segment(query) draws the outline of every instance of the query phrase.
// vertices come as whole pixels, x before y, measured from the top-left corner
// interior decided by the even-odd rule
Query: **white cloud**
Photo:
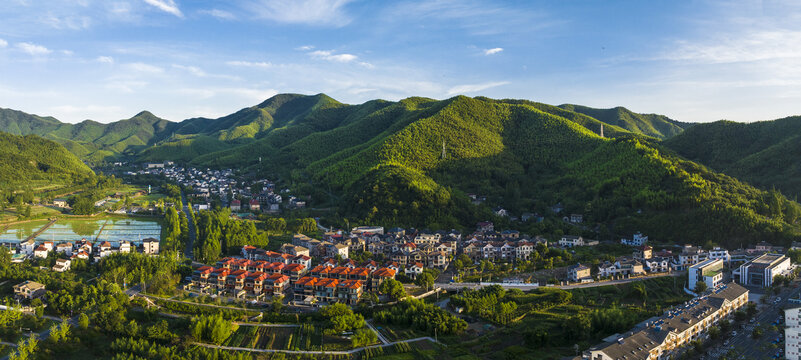
[[[175,3],[174,0],[144,0],[146,3],[163,11],[169,13],[178,17],[183,17],[183,13],[181,11]]]
[[[341,54],[337,54],[331,50],[317,50],[308,53],[312,58],[326,60],[327,61],[343,63],[349,63],[354,61],[358,59],[358,56],[351,54],[345,53]],[[366,62],[358,62],[358,64],[369,68],[373,67],[372,65]]]
[[[484,50],[484,54],[487,55],[491,55],[499,53],[503,51],[505,49],[498,47],[490,49],[488,49]]]
[[[230,66],[250,67],[263,68],[269,68],[274,66],[272,63],[268,62],[260,62],[240,61],[229,61],[225,63]]]
[[[188,66],[173,64],[172,67],[178,69],[186,71],[196,76],[201,77],[206,77],[207,75],[203,70],[198,67],[194,66]]]
[[[447,95],[453,95],[471,93],[509,84],[511,82],[505,81],[501,81],[499,82],[489,82],[477,84],[468,84],[455,86],[451,88],[447,91]]]
[[[70,50],[61,50],[61,53],[65,55],[70,56],[74,55],[74,52]]]
[[[165,72],[163,71],[165,70],[157,66],[152,65],[139,62],[137,63],[126,64],[127,68],[136,72],[156,74]]]
[[[0,39],[0,48],[4,48],[7,47],[8,43],[6,40],[2,39]]]
[[[216,9],[209,9],[207,10],[200,10],[199,13],[209,15],[216,18],[226,20],[232,20],[237,19],[235,15],[227,11]]]
[[[716,36],[706,41],[678,41],[671,47],[672,49],[656,57],[656,60],[664,60],[687,61],[712,64],[744,62],[794,58],[801,58],[801,30],[773,29],[765,29],[748,32],[739,36],[722,35]]]
[[[348,24],[351,20],[344,10],[345,5],[346,5],[354,0],[257,0],[252,2],[250,8],[258,17],[272,20],[277,22],[302,24],[322,26],[343,26]]]
[[[112,57],[108,56],[100,56],[95,60],[101,63],[113,64],[114,63],[114,59]]]
[[[43,46],[27,42],[17,43],[16,47],[20,50],[30,55],[34,56],[38,56],[50,54],[52,51]]]
[[[302,46],[295,48],[295,50],[302,51],[309,51],[315,48],[314,46],[308,45],[304,45],[306,46]]]
[[[334,54],[333,51],[325,50],[316,50],[308,54],[314,58],[320,59],[337,62],[350,62],[356,60],[358,57],[352,54]]]

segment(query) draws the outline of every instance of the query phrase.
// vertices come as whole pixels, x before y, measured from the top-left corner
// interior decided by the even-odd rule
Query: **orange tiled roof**
[[[274,283],[281,283],[287,281],[289,281],[289,277],[285,275],[276,273],[268,276],[267,276],[266,280],[267,280]]]
[[[316,285],[319,286],[335,288],[339,283],[339,280],[331,278],[322,278],[321,280],[320,278]]]
[[[306,268],[305,265],[301,264],[289,264],[291,265],[287,265],[284,269],[288,272],[298,272],[302,271]]]
[[[306,276],[308,277],[303,277],[299,279],[296,283],[296,285],[301,286],[313,286],[321,279],[314,277],[310,277]]]
[[[387,268],[383,268],[376,270],[373,274],[374,276],[383,277],[394,277],[395,275],[395,270]]]
[[[362,281],[358,280],[345,280],[338,284],[339,287],[347,288],[352,289],[358,289],[363,287]]]
[[[349,275],[361,276],[365,276],[366,277],[370,275],[371,271],[367,268],[353,268],[349,273]]]

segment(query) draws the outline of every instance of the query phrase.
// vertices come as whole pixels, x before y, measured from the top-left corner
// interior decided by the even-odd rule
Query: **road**
[[[672,276],[675,278],[686,274],[684,273],[675,272],[670,274],[662,274],[651,276],[612,280],[580,284],[557,286],[547,286],[551,288],[568,289],[587,288],[611,285],[615,285],[644,280],[661,277]],[[445,290],[457,290],[465,288],[475,289],[491,285],[496,283],[488,284],[474,283],[436,283],[435,286],[440,287]],[[497,283],[497,284],[507,289],[515,288],[523,290],[533,289],[539,287],[532,284],[511,284]]]
[[[374,345],[343,351],[299,351],[291,350],[269,349],[258,349],[237,347],[233,347],[217,345],[201,343],[192,343],[195,345],[218,349],[237,351],[257,352],[264,353],[281,353],[294,354],[317,355],[322,355],[326,354],[331,355],[351,355],[362,351],[366,349],[392,346],[399,343],[408,343],[426,340],[436,343],[438,342],[430,337],[421,337],[412,339],[398,341],[380,345]]]
[[[741,330],[736,325],[732,327],[737,331],[737,335],[729,338],[729,347],[724,346],[720,351],[712,351],[714,356],[710,358],[715,359],[719,356],[729,351],[732,347],[739,356],[735,359],[771,359],[778,349],[763,350],[764,346],[770,344],[779,334],[783,334],[783,327],[779,325],[779,332],[765,331],[759,339],[753,339],[752,334],[753,328],[758,325],[763,325],[765,328],[771,326],[776,319],[783,316],[782,308],[796,306],[788,301],[790,297],[799,293],[800,289],[795,288],[791,285],[781,291],[779,296],[783,299],[775,305],[773,302],[774,296],[769,297],[765,294],[767,302],[764,304],[758,304],[758,311],[754,318],[754,324],[744,323]],[[793,286],[800,283],[801,279],[797,279],[793,282]],[[783,348],[784,342],[780,342],[778,347]]]
[[[193,249],[194,243],[196,239],[195,227],[193,219],[189,210],[189,204],[186,197],[185,193],[181,190],[181,194],[183,205],[183,212],[187,218],[188,222],[189,232],[189,240],[186,245],[185,256],[190,259],[193,259]]]

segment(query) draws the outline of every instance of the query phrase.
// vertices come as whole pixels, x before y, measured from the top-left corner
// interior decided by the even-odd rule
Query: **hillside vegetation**
[[[670,138],[681,133],[686,129],[694,124],[680,122],[669,118],[663,115],[653,114],[643,114],[635,113],[623,107],[617,107],[609,109],[602,109],[570,104],[559,105],[561,108],[586,115],[608,124],[620,127],[629,131],[662,139]]]
[[[47,180],[53,183],[68,184],[77,182],[93,175],[93,172],[74,155],[58,144],[35,135],[19,136],[0,132],[0,184],[5,186],[27,184],[34,180]]]
[[[466,192],[486,195],[515,215],[525,211],[547,213],[550,206],[561,201],[569,212],[583,213],[588,220],[614,224],[616,232],[642,230],[661,240],[704,242],[710,240],[737,246],[762,239],[786,240],[796,236],[799,206],[776,192],[765,192],[664,151],[654,138],[630,132],[616,126],[605,126],[606,139],[598,136],[599,120],[556,107],[526,101],[460,97],[440,101],[414,97],[394,103],[383,102],[314,110],[280,131],[274,131],[252,143],[196,158],[192,164],[207,166],[238,167],[249,166],[266,174],[277,174],[300,183],[310,182],[337,194],[343,211],[371,223],[442,228],[466,226],[489,215],[486,207],[475,207],[467,201]]]
[[[706,165],[712,168],[766,189],[775,188],[796,199],[801,192],[801,164],[796,160],[801,152],[801,117],[796,116],[770,121],[764,121],[745,124],[728,121],[720,121],[694,126],[682,134],[666,141],[665,145],[683,156]]]
[[[561,202],[565,213],[581,213],[587,222],[605,224],[602,230],[620,234],[642,231],[661,241],[704,243],[708,240],[736,247],[761,240],[790,241],[798,236],[799,205],[775,191],[763,191],[666,151],[659,139],[687,125],[660,116],[635,114],[618,109],[613,117],[600,110],[573,106],[559,107],[523,100],[458,97],[442,100],[414,97],[395,102],[376,100],[357,105],[345,105],[323,94],[309,96],[282,93],[262,103],[215,120],[199,118],[164,125],[143,143],[116,149],[136,160],[175,160],[195,166],[235,168],[289,181],[293,189],[312,196],[312,203],[335,208],[340,215],[362,223],[437,228],[470,228],[479,220],[493,219],[491,206],[501,206],[517,217],[525,211],[553,216],[550,207]],[[485,205],[475,206],[468,200],[468,192],[488,197]],[[598,136],[603,123],[605,137]],[[76,147],[84,140],[75,136]],[[143,112],[142,119],[155,119]]]

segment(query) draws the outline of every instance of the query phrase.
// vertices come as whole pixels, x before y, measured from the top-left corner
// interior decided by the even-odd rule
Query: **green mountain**
[[[776,120],[747,123],[739,123],[728,121],[720,121],[696,125],[679,135],[666,141],[664,145],[671,148],[686,158],[699,162],[724,173],[737,177],[762,188],[770,188],[775,187],[791,197],[797,197],[801,192],[801,165],[797,160],[801,152],[801,116],[796,116]]]
[[[29,184],[35,180],[47,180],[47,182],[68,184],[77,182],[93,175],[92,171],[74,155],[58,144],[54,142],[35,135],[18,136],[7,133],[0,132],[0,184],[9,185]]]
[[[161,119],[146,111],[142,112],[131,118],[106,124],[88,120],[76,124],[62,123],[51,117],[41,117],[7,109],[0,109],[0,131],[6,132],[17,135],[35,134],[56,141],[85,161],[93,163],[113,160],[120,157],[133,155],[158,141],[172,123],[166,120]]]
[[[440,101],[416,96],[396,102],[376,100],[356,105],[344,105],[323,94],[311,96],[284,94],[218,119],[193,118],[174,124],[145,113],[127,121],[104,125],[87,122],[69,126],[76,132],[50,131],[46,136],[76,143],[76,154],[88,139],[100,139],[107,129],[122,122],[130,135],[121,135],[120,139],[132,138],[131,128],[144,127],[141,143],[131,143],[109,151],[114,157],[125,156],[139,161],[174,160],[197,166],[237,168],[287,180],[296,193],[311,196],[314,204],[337,208],[340,214],[359,221],[394,226],[423,226],[433,228],[469,227],[479,220],[493,218],[489,206],[472,206],[466,193],[488,196],[487,205],[504,207],[516,216],[524,212],[550,213],[550,207],[561,201],[567,213],[583,213],[587,222],[608,224],[612,233],[644,232],[659,240],[702,243],[710,240],[734,247],[761,240],[789,241],[798,237],[799,206],[775,191],[763,191],[685,159],[664,147],[658,139],[670,134],[668,124],[687,125],[656,116],[630,115],[611,117],[523,100],[500,100],[460,96]],[[546,223],[535,230],[550,233],[561,225]],[[29,128],[53,126],[44,123]],[[605,137],[598,136],[603,124]],[[143,123],[131,126],[138,117]],[[648,122],[654,130],[645,131]],[[614,122],[618,117],[631,120]]]
[[[488,216],[487,209],[470,205],[465,193],[481,194],[516,214],[526,211],[546,213],[549,206],[561,201],[569,212],[583,213],[589,221],[614,224],[614,232],[641,230],[658,239],[702,243],[709,240],[736,246],[762,239],[787,240],[799,234],[795,222],[801,213],[799,205],[774,192],[762,191],[665,151],[656,139],[612,125],[604,126],[606,138],[598,136],[601,122],[593,117],[548,105],[526,101],[460,97],[440,101],[423,98],[409,98],[397,102],[375,101],[359,105],[340,105],[313,109],[280,129],[269,132],[253,142],[195,158],[192,163],[199,166],[248,168],[295,181],[295,188],[304,188],[318,200],[329,198],[346,213],[371,223],[445,228],[464,225]]]
[[[332,110],[346,106],[323,94],[308,96],[293,94],[279,94],[258,105],[243,109],[233,114],[216,119],[198,118],[186,120],[176,124],[168,129],[171,133],[166,139],[145,150],[139,155],[139,159],[150,161],[172,160],[189,162],[202,155],[214,153],[241,145],[248,144],[272,134],[273,138],[291,138],[297,134],[316,130],[307,128],[303,123],[309,114],[328,109]]]
[[[599,120],[607,124],[618,126],[629,131],[650,136],[661,139],[669,138],[681,133],[694,124],[680,122],[659,114],[643,114],[635,113],[623,107],[617,107],[609,109],[602,109],[570,104],[564,104],[559,106],[564,109],[586,115]]]

